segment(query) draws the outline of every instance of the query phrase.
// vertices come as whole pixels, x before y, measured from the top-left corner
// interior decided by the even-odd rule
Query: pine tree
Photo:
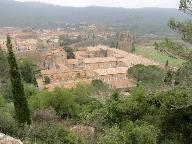
[[[21,79],[21,75],[20,75],[16,61],[16,59],[12,48],[11,39],[9,35],[7,37],[7,41],[6,45],[8,50],[8,60],[10,67],[10,77],[12,85],[12,89],[14,104],[16,116],[16,118],[19,124],[22,126],[25,124],[31,124],[30,112],[29,109],[27,100],[24,93],[24,89],[23,84]]]

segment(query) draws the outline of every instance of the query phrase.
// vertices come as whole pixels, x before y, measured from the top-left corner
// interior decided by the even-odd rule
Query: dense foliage
[[[147,66],[141,65],[137,65],[133,67],[131,67],[128,71],[128,75],[133,78],[137,80],[137,84],[145,87],[151,87],[155,88],[156,87],[163,86],[166,75],[166,71],[156,66]]]
[[[179,85],[187,87],[191,87],[192,85],[192,60],[189,61],[184,64],[183,65],[177,72],[176,74],[176,78],[175,81],[176,79],[176,84]]]
[[[19,61],[19,67],[18,65],[23,81],[24,81],[29,84],[33,84],[33,85],[37,86],[36,76],[38,73],[38,69],[36,65],[33,65],[35,64],[31,61],[33,60],[27,59],[23,59]]]
[[[187,41],[188,42],[192,43],[192,38],[191,40],[192,34],[191,35],[192,31],[192,21],[190,20],[191,21],[178,22],[173,18],[172,17],[169,21],[169,24],[168,24],[171,29],[175,31],[180,33],[182,36],[183,40]]]
[[[5,84],[8,77],[8,70],[9,72],[8,68],[8,64],[7,59],[5,54],[6,53],[1,50],[3,49],[0,49],[0,86],[4,84],[4,82]]]
[[[73,38],[71,38],[67,35],[68,36],[62,35],[59,37],[59,41],[60,45],[61,46],[65,47],[70,45],[81,41],[81,37]]]

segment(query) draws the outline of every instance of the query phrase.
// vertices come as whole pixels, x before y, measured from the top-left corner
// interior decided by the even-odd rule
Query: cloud
[[[16,0],[19,1],[38,1],[53,4],[57,5],[70,6],[81,7],[93,5],[97,6],[101,6],[118,7],[133,8],[150,7],[155,7],[172,8],[178,8],[179,6],[179,0]]]

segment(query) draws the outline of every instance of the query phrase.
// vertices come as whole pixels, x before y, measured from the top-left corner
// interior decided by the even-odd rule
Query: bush
[[[6,84],[2,87],[1,93],[5,101],[9,102],[13,101],[13,97],[12,88],[10,80],[8,80]]]
[[[17,131],[18,127],[16,120],[15,121],[13,113],[12,110],[13,112],[13,107],[11,106],[12,107],[11,110],[9,106],[6,107],[4,107],[0,108],[0,132],[2,132],[6,134],[15,136],[17,135]]]
[[[65,129],[64,129],[62,125],[50,123],[44,123],[46,122],[32,125],[28,133],[28,139],[26,139],[32,143],[43,144],[41,143],[52,144],[73,144],[82,143],[81,140],[76,139],[70,132]]]
[[[163,139],[168,139],[182,143],[189,143],[191,142],[192,124],[191,118],[192,112],[192,105],[190,101],[191,101],[192,97],[192,90],[190,89],[178,89],[178,88],[171,91],[166,92],[161,94],[162,98],[162,104],[160,114],[162,135]]]
[[[29,84],[24,84],[24,89],[25,95],[27,98],[33,95],[37,94],[38,90],[37,87],[33,86],[35,85]]]
[[[153,86],[153,88],[158,86],[162,86],[164,83],[165,75],[165,71],[162,69],[156,66],[148,66],[140,65],[141,64],[134,66],[128,70],[128,75],[136,79],[138,83],[142,84],[142,86]]]
[[[37,94],[30,97],[29,98],[28,102],[30,107],[32,111],[39,109],[43,109],[48,108],[51,106],[53,98],[53,94],[45,90],[43,91],[42,91],[38,93]]]
[[[53,122],[57,120],[58,120],[58,115],[57,117],[56,113],[54,109],[50,107],[51,108],[43,109],[39,109],[34,111],[33,114],[33,120],[35,121],[42,122],[46,122],[53,121]]]
[[[98,80],[93,80],[92,83],[91,83],[93,87],[96,91],[101,90],[106,88],[106,85],[102,82],[104,81]]]
[[[183,65],[176,73],[176,79],[175,79],[176,81],[176,85],[187,87],[192,87],[192,60],[191,60],[187,62],[183,64]]]
[[[75,97],[75,101],[79,104],[82,105],[88,103],[92,100],[90,97],[92,95],[93,91],[93,89],[91,85],[87,84],[80,84],[80,83],[76,86],[77,87],[73,89],[72,92]]]
[[[50,107],[53,107],[57,114],[61,117],[67,117],[76,116],[79,109],[79,105],[75,100],[75,98],[72,91],[70,90],[65,89],[63,90],[59,88],[57,88],[52,92],[45,91],[39,92],[39,93],[35,95],[30,97],[29,100],[29,104],[32,110],[42,109],[46,109]]]
[[[46,84],[50,84],[51,82],[50,78],[47,76],[45,76],[44,79],[44,83]]]
[[[158,142],[159,130],[154,127],[154,126],[146,124],[142,124],[141,126],[137,126],[134,128],[133,135],[134,138],[133,141],[134,142],[138,144],[157,144]]]
[[[63,90],[58,88],[57,87],[53,93],[52,105],[55,109],[58,115],[62,117],[66,117],[77,116],[79,108],[79,104],[75,101],[75,98],[73,94],[70,90]]]
[[[4,106],[4,99],[0,94],[0,108]]]
[[[99,144],[133,144],[131,143],[140,144],[156,144],[158,140],[158,136],[159,132],[154,126],[146,124],[142,124],[141,126],[136,125],[135,127],[134,124],[132,122],[128,122],[124,128],[121,128],[117,126],[114,126],[110,129],[106,131],[104,135],[100,136],[99,140]]]
[[[36,86],[37,86],[36,76],[35,75],[39,73],[39,71],[37,67],[33,62],[32,60],[28,59],[23,59],[19,61],[18,64],[19,69],[21,74],[21,76],[24,82],[29,83],[27,84],[32,84]]]
[[[97,126],[97,128],[99,127],[105,122],[104,119],[106,112],[104,107],[100,102],[96,100],[92,100],[92,101],[86,104],[81,106],[81,112],[79,114],[80,119],[82,122],[87,124],[90,125],[90,124],[93,125]]]

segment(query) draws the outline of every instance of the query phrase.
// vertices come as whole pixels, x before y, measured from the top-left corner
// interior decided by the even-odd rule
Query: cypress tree
[[[8,34],[6,44],[8,51],[8,62],[10,66],[10,77],[12,85],[12,89],[14,105],[16,116],[16,118],[19,124],[22,126],[25,124],[31,124],[30,112],[29,109],[27,100],[24,93],[24,89],[23,84],[21,78],[21,76],[19,72],[16,60],[12,47],[11,39],[9,35]]]

